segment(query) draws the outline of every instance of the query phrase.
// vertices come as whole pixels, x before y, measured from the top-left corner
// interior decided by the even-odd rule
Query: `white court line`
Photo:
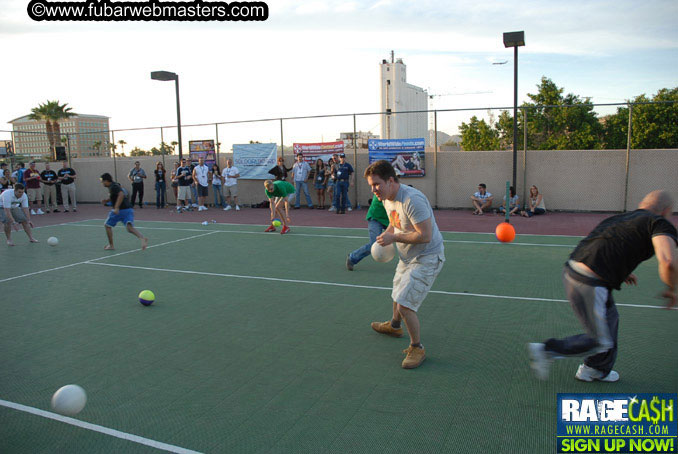
[[[1,279],[0,283],[23,278],[39,274],[58,270],[79,265],[85,264],[96,261],[132,253],[134,252],[141,251],[141,248],[96,258],[71,264],[53,268],[34,272],[12,277]],[[216,233],[218,231],[211,231],[209,232],[192,236],[149,246],[148,249],[178,242],[192,239]]]
[[[79,223],[93,221],[99,220],[97,219],[87,219],[85,220],[76,221],[64,222],[66,223],[53,224],[38,226],[33,228],[34,230],[37,229],[52,227],[59,226],[76,225]]]
[[[445,243],[481,244],[512,246],[559,247],[572,248],[576,245],[551,244],[541,243],[526,243],[514,242],[507,244],[501,243],[497,241],[482,241],[460,240],[442,240]],[[295,236],[333,238],[356,239],[367,239],[368,237],[364,236],[342,235],[299,233],[293,231],[286,235]],[[136,229],[159,230],[180,231],[203,232],[206,230],[204,229],[172,228],[168,227],[142,227],[137,225]],[[250,234],[272,236],[268,232],[237,230],[211,230],[209,231],[221,233]],[[75,224],[72,226],[81,227],[101,227],[96,225]]]
[[[232,278],[271,281],[287,283],[296,283],[314,285],[320,285],[342,287],[370,289],[392,291],[391,287],[374,286],[318,281],[314,281],[256,276],[194,271],[158,268],[104,263],[87,262],[87,264],[152,271],[210,276]],[[566,303],[570,301],[563,299],[558,299],[516,296],[485,294],[431,290],[429,293],[436,294],[458,296],[465,296],[501,299],[546,302],[555,302]],[[618,303],[614,303],[619,306],[659,309],[667,309],[663,306],[658,306]]]
[[[367,227],[342,227],[320,226],[312,226],[298,225],[299,228],[323,229],[344,230],[363,230]],[[585,238],[581,235],[544,234],[519,234],[523,236],[548,237],[579,238]],[[462,234],[494,235],[496,233],[488,232],[449,231],[441,230],[441,233]],[[166,223],[192,224],[197,221],[166,221],[144,220],[137,220],[138,222],[159,223]],[[248,226],[265,227],[270,224],[257,224],[233,223],[217,222],[218,225],[239,226]],[[90,221],[98,220],[105,221],[105,219],[91,219]]]
[[[87,422],[31,407],[0,399],[0,405],[9,408],[39,416],[100,433],[165,451],[180,454],[200,454],[199,452],[135,435],[123,432]]]

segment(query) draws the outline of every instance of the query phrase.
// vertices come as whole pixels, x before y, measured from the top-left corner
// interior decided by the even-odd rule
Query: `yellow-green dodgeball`
[[[155,296],[153,292],[149,290],[144,290],[139,293],[138,298],[140,303],[145,306],[150,306],[155,300]]]

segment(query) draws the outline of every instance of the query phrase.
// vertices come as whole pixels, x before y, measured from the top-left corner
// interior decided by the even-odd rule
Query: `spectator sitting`
[[[530,194],[527,201],[526,206],[526,210],[521,212],[521,216],[527,217],[531,217],[535,215],[541,215],[546,213],[546,210],[542,194],[540,194],[538,189],[534,184],[530,189]]]
[[[482,183],[478,185],[478,191],[474,193],[471,197],[472,202],[475,209],[473,213],[475,215],[482,215],[484,214],[483,210],[491,207],[492,205],[493,198],[492,194],[486,191],[486,184]]]
[[[519,198],[516,193],[515,189],[512,185],[510,188],[509,212],[510,215],[516,215],[520,209]],[[505,205],[506,207],[506,196],[503,197],[504,202],[499,208],[500,214],[505,214],[506,210]]]

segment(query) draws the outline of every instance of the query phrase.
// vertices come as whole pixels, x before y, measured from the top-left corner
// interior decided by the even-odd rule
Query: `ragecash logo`
[[[557,438],[558,453],[678,453],[678,394],[657,393],[619,394],[568,394],[558,393]]]

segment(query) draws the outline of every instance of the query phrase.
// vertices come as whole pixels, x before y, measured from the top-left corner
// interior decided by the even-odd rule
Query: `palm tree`
[[[100,149],[102,145],[102,142],[100,141],[94,141],[91,147],[93,149],[97,152],[97,156],[99,153]]]
[[[172,148],[172,154],[174,154],[175,149],[178,144],[178,142],[176,141],[172,141],[170,144]]]
[[[72,107],[67,107],[67,103],[60,105],[58,100],[54,101],[48,101],[44,104],[41,104],[37,107],[33,108],[29,117],[30,119],[40,121],[45,121],[47,135],[52,155],[55,155],[56,151],[56,141],[61,135],[59,121],[77,115],[71,111]]]
[[[128,144],[123,140],[122,139],[118,141],[118,143],[121,147],[121,154],[125,155],[124,154],[124,145]]]

